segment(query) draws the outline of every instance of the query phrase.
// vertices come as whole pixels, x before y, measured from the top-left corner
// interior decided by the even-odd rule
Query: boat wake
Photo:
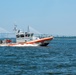
[[[0,46],[4,47],[3,46],[15,47],[24,47],[33,46],[34,47],[39,45],[37,44],[26,44],[22,45],[20,44],[16,45],[12,45],[2,44],[4,45],[0,45]]]

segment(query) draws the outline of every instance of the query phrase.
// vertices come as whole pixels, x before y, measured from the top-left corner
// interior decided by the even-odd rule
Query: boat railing
[[[35,36],[40,38],[51,37],[53,35],[47,34],[35,34]]]

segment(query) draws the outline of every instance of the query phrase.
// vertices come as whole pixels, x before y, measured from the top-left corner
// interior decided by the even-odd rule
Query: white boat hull
[[[20,47],[33,46],[47,46],[53,38],[54,37],[46,37],[48,38],[44,38],[32,41],[26,42],[14,43],[12,43],[0,44],[0,46],[7,46],[16,47]]]

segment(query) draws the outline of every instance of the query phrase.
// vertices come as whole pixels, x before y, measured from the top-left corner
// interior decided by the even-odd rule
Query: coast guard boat
[[[28,26],[28,31],[26,32],[24,32],[20,30],[19,31],[15,25],[14,29],[16,36],[16,42],[12,42],[12,40],[8,39],[0,40],[0,46],[11,46],[15,47],[15,46],[19,47],[30,46],[47,46],[53,38],[53,36],[43,37],[38,37],[34,36],[34,33],[32,33],[29,31],[29,27]]]

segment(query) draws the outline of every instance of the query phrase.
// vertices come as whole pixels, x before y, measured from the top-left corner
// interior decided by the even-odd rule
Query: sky
[[[0,29],[4,28],[5,29],[8,31],[13,32],[14,23],[15,24],[16,24],[18,28],[22,29],[23,30],[27,30],[27,27],[28,25],[32,27],[41,33],[46,34],[67,36],[76,36],[76,0],[0,0]]]

